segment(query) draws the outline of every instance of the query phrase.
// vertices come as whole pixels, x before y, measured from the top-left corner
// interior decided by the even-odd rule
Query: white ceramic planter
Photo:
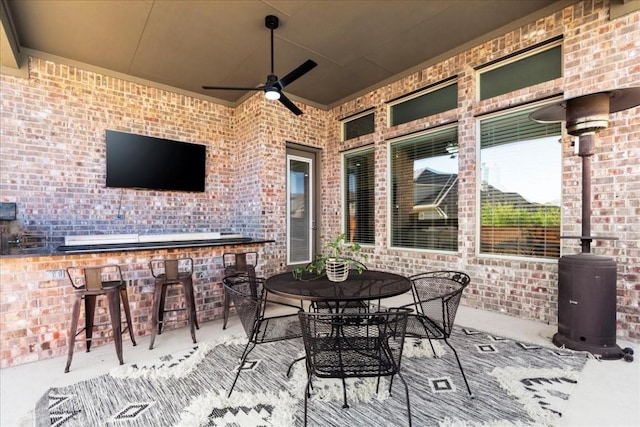
[[[349,263],[344,261],[332,260],[330,259],[325,262],[325,272],[329,280],[336,282],[341,282],[345,281],[348,277],[349,271]]]

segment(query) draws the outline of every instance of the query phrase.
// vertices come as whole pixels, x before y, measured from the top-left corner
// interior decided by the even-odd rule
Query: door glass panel
[[[287,165],[287,177],[288,204],[287,208],[288,228],[288,237],[287,264],[305,264],[311,261],[312,253],[312,240],[311,236],[312,228],[312,211],[313,213],[311,183],[312,183],[311,160],[307,158],[289,155]]]

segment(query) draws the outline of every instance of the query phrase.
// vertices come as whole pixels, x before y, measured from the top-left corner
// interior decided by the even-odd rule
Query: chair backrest
[[[189,257],[182,257],[184,258],[168,259],[152,259],[149,263],[149,267],[154,278],[158,279],[175,280],[190,278],[193,273],[193,259]]]
[[[400,367],[409,309],[390,309],[389,311],[360,313],[347,312],[334,314],[321,312],[299,312],[308,367],[313,375],[326,378],[340,378],[395,375]]]
[[[233,304],[240,319],[246,334],[250,338],[252,337],[256,324],[263,315],[266,302],[263,298],[264,283],[264,279],[249,276],[245,274],[238,274],[236,275],[228,276],[223,279],[223,285],[227,292],[227,294]]]
[[[414,307],[418,315],[425,316],[437,325],[447,337],[450,335],[454,322],[459,304],[465,287],[470,283],[470,277],[465,273],[454,271],[432,271],[418,274],[410,277],[415,305]]]
[[[73,287],[77,289],[84,289],[91,291],[101,290],[104,284],[122,283],[123,281],[121,269],[119,265],[110,265],[96,266],[86,266],[88,267],[76,266],[70,267],[66,269],[69,278]]]
[[[255,271],[258,261],[258,252],[243,252],[239,253],[223,253],[223,263],[225,270],[225,274],[229,276],[238,274],[239,273],[245,273],[248,275],[255,277]]]

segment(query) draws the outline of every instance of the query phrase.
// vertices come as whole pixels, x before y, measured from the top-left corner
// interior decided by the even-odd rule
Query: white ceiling
[[[275,74],[282,77],[310,58],[319,65],[283,90],[286,94],[322,108],[329,108],[428,64],[544,16],[574,2],[546,0],[493,0],[297,1],[274,1],[104,0],[2,0],[2,67],[20,68],[29,53],[42,53],[63,61],[73,61],[99,68],[214,98],[230,106],[247,96],[247,92],[202,90],[201,85],[257,86],[264,84],[270,69],[270,34],[264,23],[265,15],[277,15],[281,26],[275,30]],[[13,41],[14,55],[8,50]]]

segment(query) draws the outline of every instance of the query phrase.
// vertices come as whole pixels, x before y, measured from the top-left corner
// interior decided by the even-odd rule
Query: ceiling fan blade
[[[270,39],[271,72],[267,76],[267,80],[265,84],[257,87],[209,86],[201,86],[206,90],[226,90],[249,91],[264,91],[267,99],[273,100],[278,99],[288,109],[296,115],[300,115],[304,113],[287,97],[282,93],[281,89],[290,84],[317,66],[316,62],[310,59],[306,61],[281,79],[274,74],[274,30],[278,28],[279,24],[278,16],[268,15],[265,18],[265,25],[270,31]]]
[[[288,98],[281,91],[279,101],[287,108],[296,115],[300,115],[304,113]]]
[[[237,87],[215,86],[202,86],[203,89],[210,90],[240,90],[244,91],[253,90],[264,90],[265,86],[263,84],[262,86],[256,87]]]
[[[314,61],[309,59],[281,79],[278,82],[280,87],[283,88],[289,84],[296,80],[317,66],[317,63]]]

